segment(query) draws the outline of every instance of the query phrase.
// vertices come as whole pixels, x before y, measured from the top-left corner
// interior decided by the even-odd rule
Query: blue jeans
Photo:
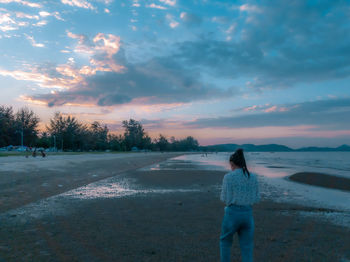
[[[220,252],[221,262],[229,262],[231,254],[231,248],[233,240],[233,236],[236,232],[238,233],[240,246],[242,257],[242,262],[253,262],[253,248],[254,226],[254,221],[252,213],[252,208],[249,206],[240,206],[232,205],[225,207],[225,212],[222,224],[222,229],[220,239]]]

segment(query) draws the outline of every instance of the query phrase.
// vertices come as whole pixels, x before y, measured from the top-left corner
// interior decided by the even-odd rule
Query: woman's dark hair
[[[230,156],[230,160],[229,161],[233,163],[237,166],[241,168],[242,168],[244,174],[248,176],[249,179],[250,175],[250,174],[247,168],[246,162],[245,159],[243,152],[243,149],[240,148],[236,150],[235,153]]]

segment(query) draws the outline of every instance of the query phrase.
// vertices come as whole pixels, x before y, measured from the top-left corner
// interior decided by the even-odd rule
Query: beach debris
[[[176,203],[181,206],[183,205],[183,202],[179,201]]]
[[[63,185],[61,184],[56,185],[59,187],[63,187]]]

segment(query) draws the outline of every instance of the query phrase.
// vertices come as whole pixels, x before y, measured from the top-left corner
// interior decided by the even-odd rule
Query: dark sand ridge
[[[300,172],[288,177],[290,180],[301,183],[318,186],[327,188],[336,189],[347,191],[350,191],[350,179],[343,177],[339,177],[325,174],[309,172]]]
[[[140,188],[182,189],[187,188],[200,189],[200,192],[176,192],[165,194],[141,194],[120,198],[84,200],[74,205],[73,211],[62,216],[53,215],[14,225],[3,220],[0,229],[0,261],[88,261],[219,261],[219,238],[223,207],[218,198],[223,172],[183,170],[151,171],[139,171],[131,170],[118,176],[135,179],[135,187]],[[321,212],[333,212],[333,210],[312,208],[288,204],[279,204],[265,199],[255,207],[254,212],[256,228],[255,241],[255,261],[339,261],[350,258],[350,233],[348,229],[323,222],[316,219],[301,217],[298,211]],[[234,261],[239,261],[239,249],[235,238],[233,252]],[[115,165],[111,161],[103,163],[106,170]],[[85,170],[84,166],[78,165],[77,170]],[[55,175],[62,175],[58,171]]]

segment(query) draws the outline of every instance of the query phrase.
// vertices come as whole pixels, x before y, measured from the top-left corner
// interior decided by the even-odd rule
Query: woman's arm
[[[256,202],[259,202],[261,199],[260,189],[259,186],[258,178],[256,175]]]
[[[227,179],[226,174],[223,179],[222,187],[221,192],[220,199],[221,201],[226,203],[227,195]]]

